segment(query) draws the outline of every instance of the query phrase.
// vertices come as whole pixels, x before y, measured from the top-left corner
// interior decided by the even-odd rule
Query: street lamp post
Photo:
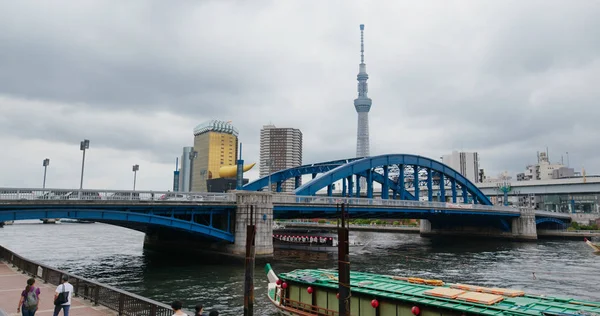
[[[44,173],[43,182],[43,187],[45,190],[46,176],[47,168],[49,164],[50,161],[49,158],[47,158],[43,160]]]
[[[268,192],[271,193],[272,191],[271,176],[271,172],[272,160],[270,157],[267,161],[268,169]]]
[[[135,192],[136,184],[136,176],[137,172],[139,169],[139,165],[137,164],[135,165],[133,165],[132,170],[134,173],[133,192],[134,190]]]
[[[189,189],[189,192],[192,192],[192,184],[193,174],[194,158],[195,160],[198,156],[198,152],[196,151],[192,151],[190,152],[189,153],[190,167]]]
[[[80,150],[84,151],[83,152],[82,165],[81,178],[80,183],[80,187],[79,198],[81,198],[81,193],[83,182],[84,171],[85,157],[85,153],[86,149],[89,149],[89,140],[86,139],[80,142]]]

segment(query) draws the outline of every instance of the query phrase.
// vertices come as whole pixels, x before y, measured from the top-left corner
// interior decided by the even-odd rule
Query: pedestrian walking
[[[204,316],[203,309],[203,304],[199,303],[195,306],[195,312],[194,316]]]
[[[186,314],[181,310],[183,306],[183,303],[180,301],[176,301],[172,302],[171,306],[174,312],[173,316],[189,316]]]
[[[69,316],[69,312],[71,304],[72,294],[73,290],[73,286],[68,282],[69,278],[66,274],[61,277],[62,283],[58,285],[55,291],[54,298],[54,304],[55,306],[53,316],[58,316],[61,310],[63,310],[63,316]]]
[[[35,287],[35,278],[31,278],[27,280],[27,285],[21,295],[17,310],[17,312],[22,312],[22,316],[34,316],[38,308],[39,302],[40,289],[37,287]]]

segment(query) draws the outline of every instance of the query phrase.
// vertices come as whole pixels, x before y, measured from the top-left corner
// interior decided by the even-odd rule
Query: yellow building
[[[212,120],[199,125],[194,128],[194,149],[197,153],[197,157],[194,160],[192,166],[192,182],[191,191],[196,192],[207,192],[206,180],[219,177],[219,169],[223,166],[228,166],[236,164],[238,146],[238,130],[229,122],[216,120]]]

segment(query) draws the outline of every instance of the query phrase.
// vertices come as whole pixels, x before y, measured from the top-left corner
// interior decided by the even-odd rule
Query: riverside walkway
[[[74,286],[70,315],[75,316],[117,315],[130,316],[146,315],[151,316],[171,316],[173,312],[170,306],[114,287],[91,280],[24,258],[0,245],[0,316],[17,316],[22,314],[16,312],[21,293],[24,289],[28,278],[35,277],[36,281],[35,285],[41,290],[39,311],[35,315],[45,316],[53,314],[53,302],[54,292],[62,276],[67,274],[70,283]]]
[[[21,312],[17,313],[17,308],[21,292],[24,290],[27,280],[29,276],[18,271],[10,265],[4,262],[0,262],[0,316],[4,311],[5,315],[16,316],[20,316]],[[70,311],[70,315],[75,316],[79,315],[84,316],[118,315],[118,313],[100,305],[95,307],[91,302],[78,297],[73,297]],[[41,292],[40,297],[40,305],[36,315],[43,316],[52,315],[54,310],[53,299],[56,286],[48,283],[44,284],[42,279],[36,278],[35,286],[39,287]]]

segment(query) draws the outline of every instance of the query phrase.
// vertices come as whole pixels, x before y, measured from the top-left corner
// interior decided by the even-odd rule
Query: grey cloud
[[[37,100],[40,105],[57,107],[56,113],[30,113],[2,107],[4,122],[0,127],[0,135],[75,144],[84,136],[94,140],[94,145],[122,151],[140,151],[159,162],[169,162],[181,152],[181,147],[192,144],[194,124],[210,119],[232,120],[244,145],[245,160],[258,161],[259,130],[264,124],[300,128],[304,134],[304,163],[349,157],[355,154],[356,114],[352,103],[355,96],[359,57],[359,23],[366,23],[366,65],[370,75],[369,94],[373,101],[371,113],[371,147],[373,153],[401,152],[423,154],[435,158],[454,149],[480,151],[483,166],[492,174],[503,170],[518,171],[535,158],[535,152],[549,146],[552,152],[571,152],[573,163],[598,169],[600,150],[591,145],[600,134],[596,121],[600,114],[596,84],[600,79],[600,38],[592,31],[600,29],[600,5],[593,2],[568,3],[535,1],[472,2],[438,7],[406,4],[388,5],[351,3],[341,8],[334,4],[319,3],[321,11],[300,2],[264,1],[250,5],[239,2],[129,2],[118,7],[106,7],[103,3],[55,2],[51,7],[33,2],[0,3],[0,95],[13,100]],[[174,115],[159,125],[153,114],[165,111]],[[132,117],[129,122],[111,118]]]

